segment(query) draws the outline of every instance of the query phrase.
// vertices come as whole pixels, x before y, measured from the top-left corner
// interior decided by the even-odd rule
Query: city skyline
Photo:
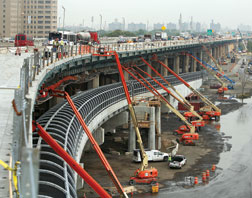
[[[83,24],[83,20],[85,26],[91,26],[91,19],[93,16],[93,25],[99,27],[100,25],[100,16],[102,16],[102,25],[113,22],[116,17],[120,23],[124,19],[126,20],[126,24],[133,23],[142,23],[146,24],[149,20],[149,24],[160,23],[167,23],[169,22],[178,24],[178,19],[181,12],[184,22],[190,22],[192,16],[193,20],[209,26],[212,20],[223,25],[223,27],[228,27],[235,30],[241,24],[252,26],[252,22],[248,16],[250,12],[250,8],[252,5],[252,1],[244,0],[242,4],[235,0],[221,0],[223,1],[212,0],[211,2],[203,3],[199,0],[194,0],[190,1],[182,0],[175,2],[160,0],[153,2],[140,0],[136,1],[130,0],[124,3],[118,3],[118,1],[112,0],[106,2],[98,0],[94,2],[84,2],[80,0],[75,0],[75,4],[66,0],[58,0],[59,16],[60,18],[62,15],[62,4],[66,9],[66,25],[76,25]]]

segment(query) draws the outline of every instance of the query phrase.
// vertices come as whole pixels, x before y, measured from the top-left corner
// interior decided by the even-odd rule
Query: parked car
[[[148,161],[168,161],[169,155],[168,153],[164,153],[157,150],[149,150],[144,152],[146,153],[148,157]],[[133,161],[137,162],[141,162],[140,150],[139,149],[135,149],[133,153]]]
[[[181,155],[175,155],[172,159],[171,163],[170,161],[169,163],[169,167],[172,168],[176,168],[181,169],[183,165],[184,166],[185,165],[187,160],[186,160],[185,156]]]

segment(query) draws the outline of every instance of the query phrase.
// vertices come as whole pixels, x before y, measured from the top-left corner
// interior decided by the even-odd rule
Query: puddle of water
[[[225,133],[226,136],[231,136],[233,137],[225,141],[226,146],[230,147],[231,146],[232,147],[226,151],[230,150],[230,152],[224,152],[220,154],[220,160],[218,165],[216,166],[223,168],[228,168],[236,158],[237,153],[236,152],[240,150],[252,137],[251,129],[252,125],[252,98],[248,98],[250,99],[244,99],[243,102],[248,104],[246,104],[237,110],[226,115],[221,116],[220,124],[221,126],[221,131]],[[240,99],[236,99],[240,102],[243,101]]]

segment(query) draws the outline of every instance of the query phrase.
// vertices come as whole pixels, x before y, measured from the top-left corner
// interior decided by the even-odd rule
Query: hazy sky
[[[242,24],[252,25],[252,0],[123,0],[58,0],[58,5],[59,9],[58,16],[61,17],[61,23],[62,25],[63,13],[62,4],[66,9],[65,25],[75,25],[82,24],[84,19],[84,25],[91,26],[91,17],[94,16],[94,24],[99,28],[100,20],[100,13],[104,21],[108,23],[112,22],[116,18],[122,23],[122,17],[125,17],[126,24],[133,22],[137,23],[139,22],[148,23],[151,25],[158,22],[163,23],[172,22],[177,24],[181,12],[183,22],[189,22],[192,15],[193,17],[193,21],[207,24],[208,26],[213,18],[215,23],[219,22],[224,27],[237,28],[237,25]]]

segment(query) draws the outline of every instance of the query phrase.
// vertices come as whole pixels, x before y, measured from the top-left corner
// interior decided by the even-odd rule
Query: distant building
[[[221,27],[220,23],[215,24],[213,20],[212,21],[210,24],[210,29],[213,29],[215,33],[216,32],[220,32],[221,31]]]
[[[183,31],[181,32],[186,31],[190,30],[190,26],[189,23],[184,22],[184,23],[181,24],[181,30],[179,31]]]
[[[164,24],[157,23],[153,25],[153,29],[156,30],[161,30],[164,25]]]
[[[52,31],[57,31],[57,0],[39,0],[35,1],[23,0],[0,0],[0,33],[2,37],[14,37],[18,33],[23,33],[31,35],[36,38],[41,38],[48,37],[48,33]]]
[[[196,25],[196,32],[201,32],[202,31],[201,27],[201,23],[197,22]]]
[[[179,31],[182,31],[182,14],[180,12],[180,17],[178,23],[179,27]]]
[[[168,31],[169,30],[176,30],[176,28],[177,28],[175,23],[168,23],[166,27]]]
[[[119,22],[118,23],[118,19],[115,19],[115,21],[111,23],[108,24],[109,31],[110,30],[112,31],[117,30],[123,30],[124,28],[123,29],[123,24]]]
[[[146,24],[141,23],[137,24],[133,23],[129,23],[131,24],[128,24],[128,31],[137,31],[141,29],[144,30],[146,30]]]
[[[251,26],[247,25],[240,24],[238,27],[239,30],[242,31],[251,31]]]

